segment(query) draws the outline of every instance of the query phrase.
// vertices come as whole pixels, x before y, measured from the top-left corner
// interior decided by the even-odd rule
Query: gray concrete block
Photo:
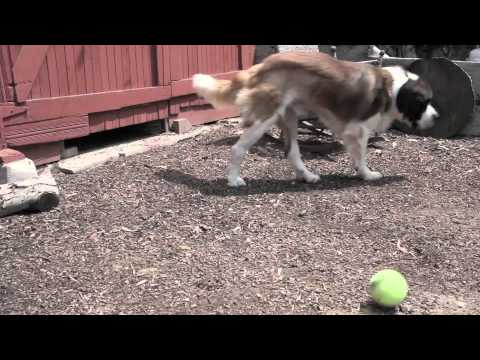
[[[172,125],[172,129],[175,133],[180,134],[188,133],[192,130],[192,126],[188,119],[182,118],[178,119],[173,120]]]
[[[0,184],[13,183],[21,182],[33,178],[37,176],[37,172],[36,167],[34,163],[31,159],[25,158],[24,159],[10,162],[0,166]]]
[[[61,153],[61,159],[65,159],[78,155],[78,147],[76,146],[72,146],[67,148],[66,149],[65,147]]]

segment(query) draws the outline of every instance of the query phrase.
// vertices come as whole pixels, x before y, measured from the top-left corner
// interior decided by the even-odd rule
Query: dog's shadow
[[[204,195],[224,197],[231,196],[246,196],[250,195],[272,193],[270,194],[289,192],[305,192],[323,190],[331,190],[355,187],[374,186],[380,186],[405,180],[404,176],[388,176],[376,181],[367,182],[355,176],[350,176],[337,174],[321,175],[319,181],[315,184],[308,184],[303,182],[290,179],[251,179],[245,178],[247,186],[236,188],[229,187],[225,178],[211,180],[199,178],[181,171],[172,169],[159,169],[154,172],[155,176],[168,182],[179,185],[184,185],[201,193]]]
[[[306,160],[314,159],[320,157],[326,158],[327,160],[332,161],[331,156],[336,155],[344,151],[343,145],[336,141],[326,141],[310,138],[303,139],[298,139],[299,144],[302,157]],[[278,154],[284,155],[284,145],[281,139],[278,139],[268,135],[264,135],[248,152],[262,157],[270,157],[274,156],[274,152]],[[240,136],[231,136],[210,142],[208,145],[232,147],[238,140]]]

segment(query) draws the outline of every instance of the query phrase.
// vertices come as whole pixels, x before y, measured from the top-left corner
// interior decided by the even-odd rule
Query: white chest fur
[[[389,128],[390,128],[393,122],[393,118],[392,117],[385,114],[386,115],[382,115],[378,113],[364,122],[364,126],[369,130],[370,134],[378,133],[382,133],[384,132]]]

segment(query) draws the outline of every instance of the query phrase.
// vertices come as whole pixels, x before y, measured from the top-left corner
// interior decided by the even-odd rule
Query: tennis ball
[[[385,307],[394,307],[402,302],[406,298],[408,291],[408,285],[406,280],[403,275],[396,271],[391,269],[386,269],[376,273],[371,279],[369,292],[371,296],[376,303]]]

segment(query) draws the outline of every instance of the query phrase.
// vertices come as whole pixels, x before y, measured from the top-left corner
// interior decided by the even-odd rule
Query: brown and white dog
[[[242,124],[246,129],[232,149],[232,156],[228,176],[228,184],[235,187],[246,185],[240,174],[240,165],[249,149],[274,125],[278,125],[286,134],[287,142],[288,156],[298,179],[302,179],[309,183],[316,183],[320,177],[308,170],[302,161],[297,139],[298,129],[297,114],[307,112],[317,114],[322,123],[333,131],[337,137],[343,140],[344,145],[352,160],[354,168],[364,180],[374,180],[382,178],[382,174],[368,169],[366,156],[368,139],[372,132],[381,132],[387,130],[396,119],[416,128],[423,129],[431,127],[438,116],[437,112],[430,103],[433,95],[430,86],[417,75],[409,72],[399,66],[380,68],[370,64],[341,61],[322,53],[298,52],[272,54],[261,63],[239,73],[231,80],[219,80],[209,75],[197,74],[193,76],[193,86],[197,93],[218,108],[234,105],[239,107],[242,117]]]

